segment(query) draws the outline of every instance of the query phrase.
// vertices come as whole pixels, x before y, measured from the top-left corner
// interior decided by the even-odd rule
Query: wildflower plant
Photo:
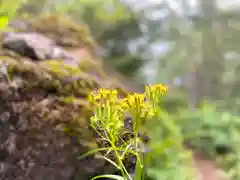
[[[188,180],[196,178],[196,171],[192,168],[193,164],[191,151],[186,150],[184,147],[184,138],[182,135],[182,127],[178,123],[165,109],[161,106],[163,102],[161,97],[166,93],[167,89],[164,85],[156,85],[152,86],[146,86],[146,95],[153,108],[154,114],[151,121],[148,121],[144,127],[144,128],[151,140],[148,144],[149,151],[145,154],[144,160],[145,171],[145,175],[152,180]]]
[[[131,155],[136,156],[136,162],[134,175],[134,179],[139,180],[143,180],[145,176],[144,171],[144,153],[141,148],[141,139],[139,138],[142,128],[145,124],[147,120],[151,119],[159,113],[160,113],[158,106],[162,96],[166,93],[167,87],[163,85],[159,84],[160,85],[146,86],[146,92],[142,94],[132,93],[134,94],[129,94],[124,98],[120,98],[117,90],[107,89],[100,89],[89,94],[88,98],[93,107],[93,115],[91,118],[91,125],[98,135],[102,141],[108,144],[108,146],[104,148],[101,148],[90,151],[80,157],[83,157],[100,151],[104,152],[103,158],[109,162],[114,166],[121,172],[121,176],[115,175],[102,175],[94,177],[93,179],[102,178],[108,178],[120,180],[132,180],[133,178],[127,170],[124,164],[124,160]],[[122,136],[128,132],[125,126],[125,120],[127,113],[132,119],[131,137],[126,140],[123,140]],[[107,155],[112,154],[111,158]]]

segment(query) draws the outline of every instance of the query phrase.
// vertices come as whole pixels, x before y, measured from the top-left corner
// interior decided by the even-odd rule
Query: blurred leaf
[[[5,29],[6,28],[8,24],[8,20],[9,20],[7,16],[1,16],[0,19],[0,29]]]

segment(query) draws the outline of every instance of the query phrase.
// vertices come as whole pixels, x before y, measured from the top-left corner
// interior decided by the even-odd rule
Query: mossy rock
[[[0,179],[9,180],[15,179],[34,180],[68,180],[78,178],[82,180],[86,180],[95,175],[101,173],[110,173],[114,171],[111,165],[93,156],[81,161],[77,159],[77,156],[93,148],[99,147],[99,144],[93,132],[89,127],[89,118],[92,114],[91,107],[86,98],[88,93],[101,87],[106,88],[117,88],[124,97],[129,89],[111,77],[107,76],[98,60],[94,61],[82,60],[78,65],[72,66],[62,59],[48,59],[41,61],[36,61],[29,57],[20,55],[10,49],[0,48],[0,99],[1,103],[0,112],[0,162],[3,166],[0,171]],[[42,33],[47,37],[51,38],[64,48],[68,46],[67,43],[61,43],[59,37],[66,37],[72,35],[72,40],[77,43],[72,43],[71,46],[88,47],[90,54],[94,47],[93,42],[85,29],[71,24],[65,24],[56,17],[50,16],[47,18],[41,19],[34,19],[34,21],[28,21],[28,25],[26,29],[20,31]],[[83,35],[86,39],[79,37]],[[20,32],[19,28],[16,32]]]
[[[15,31],[22,32],[36,32],[40,33],[49,38],[53,40],[59,45],[67,49],[75,47],[80,48],[78,47],[83,47],[89,51],[93,55],[95,51],[96,53],[97,47],[96,42],[94,42],[89,31],[89,27],[85,24],[80,25],[73,22],[69,19],[64,17],[60,17],[56,15],[44,15],[46,16],[41,16],[37,18],[36,17],[32,18],[28,18],[23,20],[18,21],[22,21],[24,25],[20,26],[16,23],[11,26],[16,29],[15,30]]]
[[[103,63],[101,56],[102,54],[101,49],[91,37],[91,34],[87,25],[83,24],[80,25],[73,22],[69,19],[65,17],[61,17],[54,15],[45,15],[38,18],[35,17],[17,21],[11,25],[17,32],[36,32],[41,34],[55,41],[57,45],[61,46],[68,52],[79,57],[80,57],[86,61],[80,63],[80,65],[87,70],[85,66],[90,66],[94,68],[96,67],[95,64],[102,69],[104,69],[105,73],[113,78],[115,82],[120,82],[118,86],[123,86],[121,87],[126,88],[131,91],[144,91],[144,86],[134,82],[130,82],[125,79],[127,78],[118,73],[112,68]]]

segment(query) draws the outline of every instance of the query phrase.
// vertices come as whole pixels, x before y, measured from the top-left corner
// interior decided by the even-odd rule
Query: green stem
[[[123,163],[122,162],[121,156],[119,154],[114,142],[115,142],[114,139],[115,138],[111,136],[113,135],[110,135],[111,139],[111,141],[110,139],[111,145],[112,147],[118,162],[118,164],[120,168],[121,173],[124,179],[127,180],[127,176],[130,180],[132,180],[132,179],[126,169]]]
[[[141,148],[139,152],[138,143],[138,133],[139,129],[138,125],[139,126],[138,122],[140,118],[138,115],[136,115],[133,120],[134,126],[133,128],[134,142],[135,151],[137,155],[136,156],[137,160],[136,158],[135,172],[134,177],[140,180],[140,179],[144,178],[143,173],[144,173],[143,170],[143,158],[141,150]]]
[[[135,151],[139,150],[138,149],[137,139],[138,137],[138,127],[137,126],[138,116],[136,115],[133,119],[133,134]]]

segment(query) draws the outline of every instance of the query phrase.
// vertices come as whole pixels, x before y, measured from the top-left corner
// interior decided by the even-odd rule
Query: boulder
[[[14,29],[14,32],[5,32],[1,34],[0,57],[0,100],[1,104],[0,109],[0,180],[71,180],[75,179],[88,180],[95,175],[105,173],[112,173],[115,171],[112,166],[94,156],[94,155],[81,160],[76,158],[86,152],[101,145],[95,136],[89,125],[89,118],[91,115],[91,107],[86,98],[90,91],[100,88],[117,88],[123,96],[131,89],[126,86],[113,77],[106,74],[103,67],[103,63],[96,47],[85,26],[79,26],[69,21],[64,20],[55,16],[50,16],[25,20],[21,23],[11,24]],[[70,52],[74,49],[78,49],[78,55]]]

